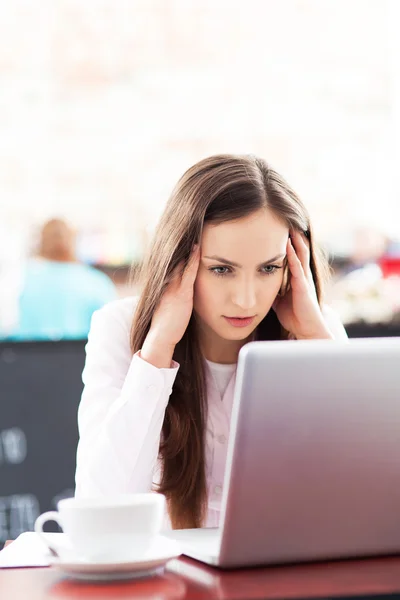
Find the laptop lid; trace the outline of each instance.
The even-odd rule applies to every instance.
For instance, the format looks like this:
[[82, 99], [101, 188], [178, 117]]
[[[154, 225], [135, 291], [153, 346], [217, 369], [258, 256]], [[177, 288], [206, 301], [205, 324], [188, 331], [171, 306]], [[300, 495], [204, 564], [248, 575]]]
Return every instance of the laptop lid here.
[[242, 348], [239, 358], [222, 504], [222, 539], [218, 564], [222, 566], [237, 566], [291, 562], [400, 552], [400, 338], [374, 338], [339, 343], [330, 341], [253, 342]]

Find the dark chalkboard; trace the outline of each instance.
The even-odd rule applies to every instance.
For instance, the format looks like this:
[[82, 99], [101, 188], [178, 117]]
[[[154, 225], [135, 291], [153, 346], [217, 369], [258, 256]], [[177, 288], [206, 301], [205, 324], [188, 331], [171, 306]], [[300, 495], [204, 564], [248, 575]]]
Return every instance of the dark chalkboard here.
[[40, 342], [0, 342], [0, 548], [5, 539], [13, 539], [23, 531], [32, 530], [35, 519], [42, 512], [55, 509], [58, 499], [73, 495], [77, 443], [78, 439], [77, 420], [77, 410], [83, 387], [81, 376], [85, 358], [85, 340], [78, 341]]
[[358, 323], [352, 324], [346, 326], [347, 335], [351, 338], [379, 337], [400, 337], [400, 323], [396, 324], [367, 324]]

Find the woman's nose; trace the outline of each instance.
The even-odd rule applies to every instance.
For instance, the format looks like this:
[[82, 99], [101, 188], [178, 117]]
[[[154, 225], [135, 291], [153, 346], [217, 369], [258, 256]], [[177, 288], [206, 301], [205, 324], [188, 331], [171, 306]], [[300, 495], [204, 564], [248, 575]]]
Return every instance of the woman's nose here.
[[234, 290], [233, 299], [234, 304], [244, 310], [248, 310], [252, 308], [256, 305], [256, 292], [254, 283], [249, 281], [243, 281], [242, 283], [237, 285]]

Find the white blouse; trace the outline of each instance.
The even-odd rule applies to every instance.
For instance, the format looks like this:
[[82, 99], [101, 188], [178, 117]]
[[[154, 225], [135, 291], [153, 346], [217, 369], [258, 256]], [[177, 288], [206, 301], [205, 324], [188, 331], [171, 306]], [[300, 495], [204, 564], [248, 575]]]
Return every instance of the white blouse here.
[[[174, 361], [169, 369], [159, 369], [140, 358], [139, 353], [132, 356], [130, 345], [130, 331], [136, 303], [136, 298], [127, 298], [112, 302], [94, 313], [86, 349], [86, 361], [83, 375], [84, 389], [78, 413], [78, 422], [80, 438], [77, 452], [76, 497], [91, 497], [151, 491], [160, 482], [161, 464], [159, 457], [160, 438], [165, 412], [179, 366]], [[208, 412], [205, 447], [208, 506], [206, 526], [218, 526], [232, 405], [237, 365], [216, 365], [207, 360], [206, 381]], [[336, 338], [343, 339], [347, 337], [343, 327], [333, 311], [326, 309], [325, 314], [327, 323]], [[167, 514], [165, 526], [170, 527]]]

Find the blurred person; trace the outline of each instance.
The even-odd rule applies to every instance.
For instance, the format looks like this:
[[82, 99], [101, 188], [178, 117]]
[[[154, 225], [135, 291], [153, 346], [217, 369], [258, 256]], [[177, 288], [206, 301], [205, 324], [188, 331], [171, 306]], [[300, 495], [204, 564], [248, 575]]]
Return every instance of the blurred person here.
[[78, 415], [80, 438], [77, 456], [76, 497], [112, 496], [116, 494], [155, 491], [166, 494], [168, 510], [166, 525], [174, 528], [218, 526], [238, 353], [243, 345], [253, 340], [317, 339], [347, 340], [345, 331], [336, 314], [322, 302], [326, 263], [316, 246], [307, 209], [285, 180], [262, 159], [252, 156], [218, 155], [200, 161], [182, 176], [167, 203], [142, 270], [139, 296], [115, 301], [94, 314], [90, 330], [83, 379], [85, 385]]
[[79, 339], [87, 337], [93, 312], [117, 297], [116, 289], [109, 277], [90, 266], [79, 263], [75, 253], [75, 233], [67, 223], [59, 219], [53, 219], [45, 223], [41, 231], [37, 256], [28, 260], [24, 271], [22, 285], [18, 303], [18, 323], [9, 337], [16, 340]]

